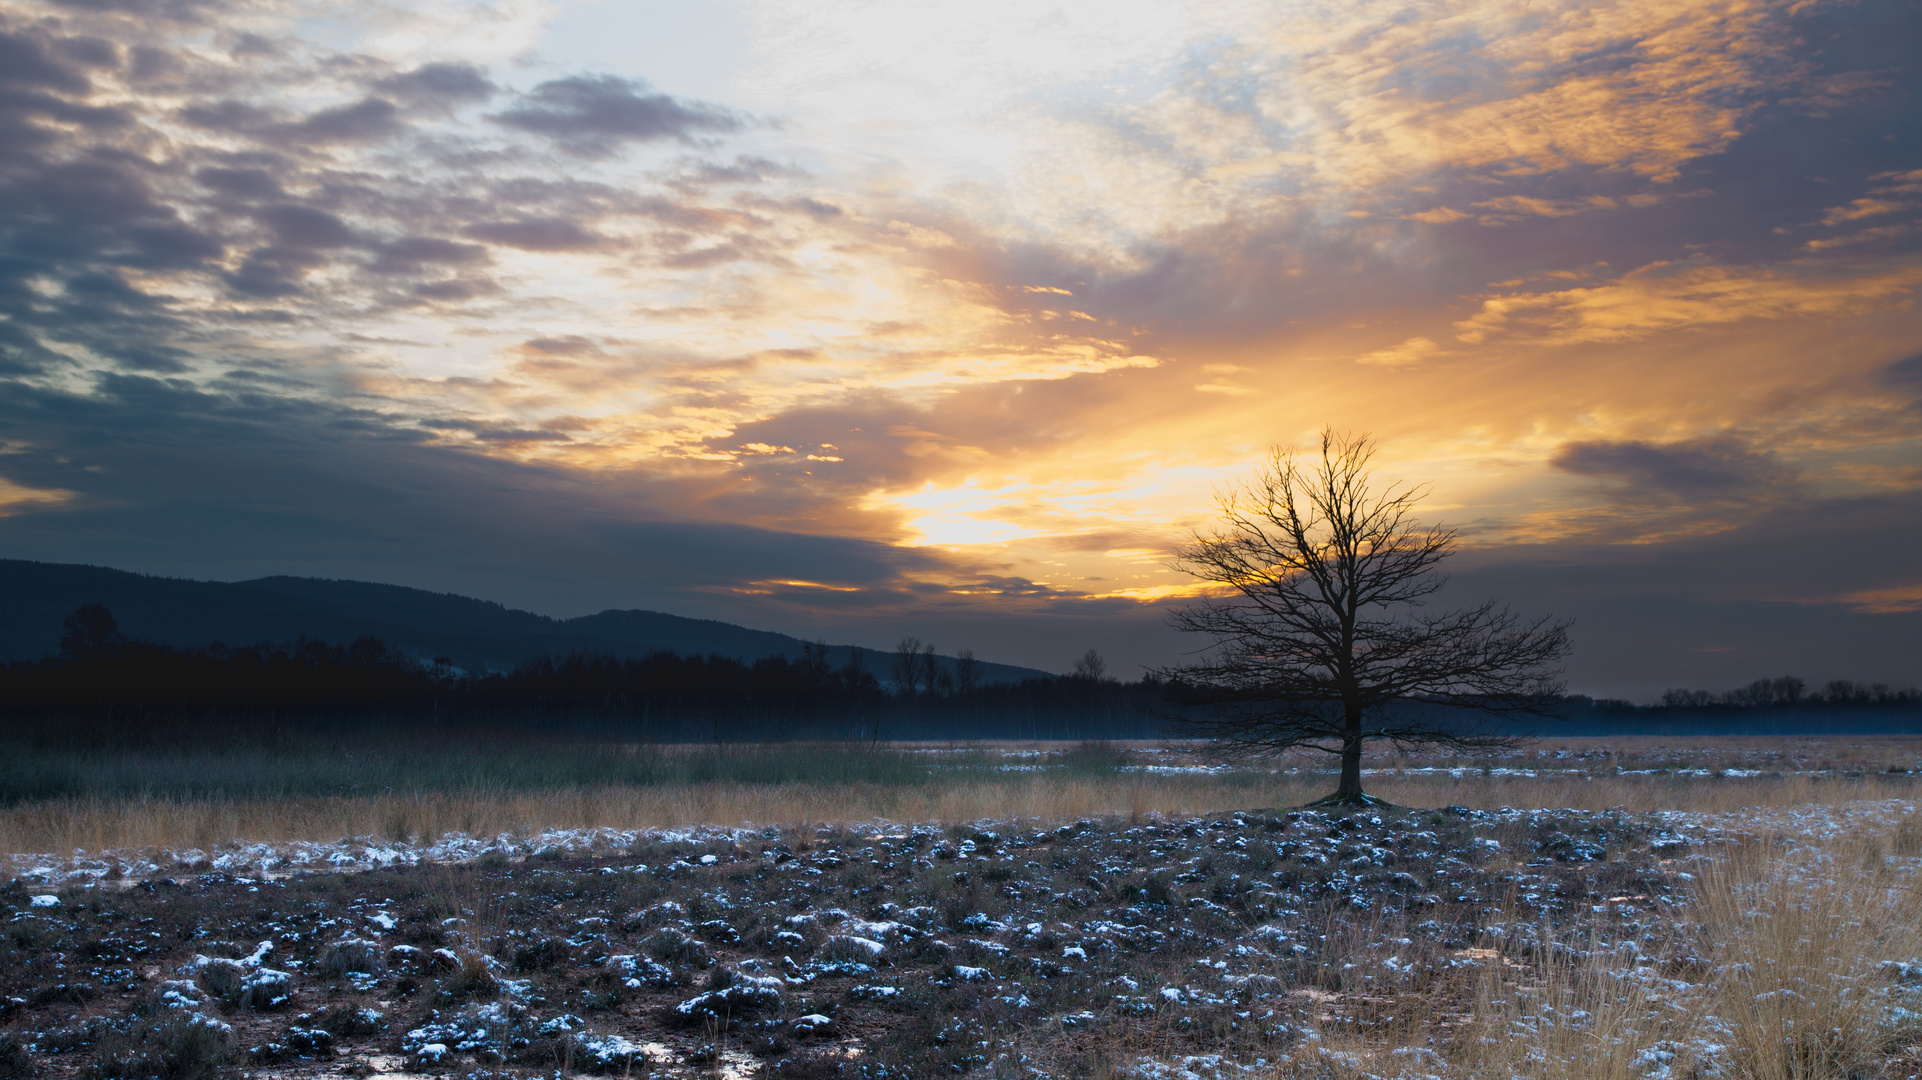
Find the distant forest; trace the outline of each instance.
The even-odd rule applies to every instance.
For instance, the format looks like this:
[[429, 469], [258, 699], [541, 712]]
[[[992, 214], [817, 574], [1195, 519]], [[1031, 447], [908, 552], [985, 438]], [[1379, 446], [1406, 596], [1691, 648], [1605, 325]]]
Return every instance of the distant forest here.
[[1713, 734], [1795, 735], [1804, 734], [1889, 734], [1922, 733], [1922, 692], [1913, 687], [1893, 688], [1885, 684], [1860, 684], [1846, 680], [1832, 680], [1815, 689], [1796, 676], [1758, 679], [1745, 686], [1721, 692], [1684, 689], [1667, 689], [1656, 704], [1642, 706], [1623, 700], [1571, 695], [1565, 698], [1564, 723], [1552, 733], [1571, 735], [1639, 734], [1654, 735]]
[[592, 650], [526, 661], [505, 672], [464, 673], [445, 659], [422, 660], [369, 635], [341, 645], [303, 638], [291, 643], [181, 648], [124, 638], [106, 607], [89, 604], [66, 618], [58, 655], [0, 666], [0, 722], [20, 736], [45, 732], [45, 717], [79, 718], [161, 738], [169, 731], [268, 724], [334, 728], [445, 725], [487, 729], [549, 729], [666, 742], [732, 742], [803, 738], [881, 740], [978, 738], [1025, 739], [1150, 738], [1162, 734], [1160, 683], [1125, 683], [1105, 677], [1098, 657], [1083, 658], [1074, 675], [992, 683], [977, 679], [972, 656], [964, 652], [953, 669], [939, 664], [932, 648], [910, 638], [892, 653], [853, 649], [845, 663], [831, 664], [826, 646], [805, 648], [799, 659], [777, 654], [750, 661], [719, 655], [679, 655], [668, 650], [627, 657]]
[[[0, 666], [0, 730], [14, 739], [88, 738], [110, 728], [117, 737], [166, 739], [220, 730], [232, 735], [286, 728], [397, 730], [421, 728], [546, 731], [660, 742], [741, 742], [789, 739], [936, 740], [1151, 739], [1180, 733], [1168, 723], [1180, 690], [1149, 677], [1132, 683], [1109, 678], [1091, 651], [1071, 674], [1009, 683], [977, 683], [968, 653], [953, 670], [935, 665], [932, 649], [908, 638], [893, 652], [853, 650], [841, 665], [828, 662], [826, 647], [753, 660], [658, 651], [641, 657], [589, 651], [524, 662], [508, 671], [470, 674], [443, 660], [423, 660], [369, 636], [342, 645], [301, 638], [293, 643], [182, 648], [125, 638], [106, 607], [91, 603], [66, 618], [58, 655]], [[1653, 706], [1569, 694], [1557, 720], [1537, 726], [1544, 735], [1873, 733], [1922, 730], [1922, 692], [1837, 681], [1813, 689], [1797, 678], [1783, 676], [1721, 693], [1671, 689]]]

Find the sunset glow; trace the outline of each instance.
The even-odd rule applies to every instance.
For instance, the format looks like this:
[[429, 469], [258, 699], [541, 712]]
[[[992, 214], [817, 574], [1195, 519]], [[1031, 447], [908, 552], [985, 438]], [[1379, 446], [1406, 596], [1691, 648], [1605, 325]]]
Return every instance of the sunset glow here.
[[[1431, 484], [1425, 511], [1463, 532], [1462, 585], [1576, 622], [1573, 690], [1634, 695], [1784, 673], [1908, 682], [1922, 676], [1922, 345], [1917, 13], [1902, 5], [1767, 2], [858, 4], [533, 2], [331, 5], [185, 0], [152, 11], [7, 0], [0, 186], [7, 263], [0, 271], [0, 554], [207, 577], [300, 572], [453, 589], [557, 614], [645, 606], [885, 648], [907, 632], [1004, 662], [1061, 670], [1094, 644], [1130, 674], [1177, 656], [1161, 612], [1194, 589], [1168, 558], [1273, 445], [1302, 445], [1324, 426], [1376, 435], [1381, 481]], [[1656, 631], [1638, 633], [1620, 612], [1635, 596]]]

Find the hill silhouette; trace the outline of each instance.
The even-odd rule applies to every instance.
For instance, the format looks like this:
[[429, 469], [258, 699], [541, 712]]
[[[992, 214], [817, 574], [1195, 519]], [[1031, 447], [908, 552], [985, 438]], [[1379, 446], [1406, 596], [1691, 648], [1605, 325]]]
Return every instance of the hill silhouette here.
[[[556, 619], [465, 596], [369, 582], [277, 576], [232, 583], [152, 576], [87, 565], [0, 559], [0, 662], [41, 658], [57, 652], [62, 618], [85, 603], [99, 602], [111, 609], [124, 635], [184, 649], [220, 641], [232, 645], [312, 639], [343, 643], [368, 634], [420, 658], [445, 657], [469, 671], [504, 670], [534, 658], [590, 651], [637, 657], [665, 649], [685, 656], [714, 654], [745, 660], [779, 655], [799, 659], [805, 642], [789, 635], [653, 611], [612, 609], [571, 619]], [[1050, 675], [1036, 669], [984, 662], [980, 665], [982, 682], [1011, 682]], [[891, 654], [863, 647], [861, 657], [869, 669], [886, 679]], [[828, 649], [828, 662], [845, 665], [856, 646], [839, 645]], [[940, 664], [952, 670], [953, 658], [940, 657]]]

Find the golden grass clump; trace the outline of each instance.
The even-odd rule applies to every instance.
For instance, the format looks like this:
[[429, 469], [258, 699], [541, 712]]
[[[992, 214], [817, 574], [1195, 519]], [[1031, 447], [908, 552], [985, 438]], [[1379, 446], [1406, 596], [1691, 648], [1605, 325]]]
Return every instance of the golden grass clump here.
[[[669, 828], [703, 824], [746, 825], [843, 824], [866, 821], [1070, 820], [1090, 816], [1175, 816], [1297, 805], [1326, 792], [1319, 777], [1282, 774], [1195, 776], [1124, 773], [1081, 777], [1016, 774], [1003, 779], [936, 781], [923, 785], [706, 782], [638, 787], [593, 786], [541, 791], [433, 791], [355, 796], [230, 797], [64, 797], [0, 807], [0, 852], [59, 852], [162, 848], [202, 848], [238, 841], [332, 841], [348, 835], [428, 840], [452, 831], [477, 836], [571, 828]], [[1388, 778], [1371, 789], [1394, 804], [1440, 806], [1699, 811], [1717, 813], [1912, 796], [1908, 779], [1819, 782], [1800, 779], [1723, 781], [1612, 777], [1588, 780], [1467, 777]], [[1904, 851], [1920, 843], [1912, 832], [1890, 841]]]
[[[32, 760], [56, 794], [0, 801], [0, 852], [61, 852], [156, 848], [210, 848], [232, 841], [332, 841], [348, 835], [430, 839], [452, 831], [478, 836], [566, 828], [922, 821], [1184, 815], [1302, 804], [1332, 787], [1322, 757], [1304, 756], [1216, 772], [1154, 772], [1115, 767], [1125, 761], [1195, 764], [1192, 747], [1143, 745], [1096, 754], [1068, 744], [1028, 744], [1018, 747], [857, 746], [604, 747], [475, 743], [447, 749], [438, 763], [431, 748], [387, 749], [321, 746], [292, 752], [183, 754], [163, 769], [133, 753], [45, 754]], [[1807, 740], [1565, 740], [1517, 757], [1482, 760], [1383, 754], [1368, 789], [1395, 804], [1430, 807], [1679, 810], [1716, 813], [1914, 797], [1922, 741], [1889, 737], [1844, 743]], [[1003, 750], [1052, 752], [1063, 768], [1050, 772], [996, 771]], [[1912, 829], [1888, 841], [1900, 853], [1922, 852], [1922, 830]], [[632, 782], [611, 782], [599, 774], [624, 770]]]
[[1922, 1039], [1922, 1029], [1913, 1021], [1891, 1024], [1885, 995], [1891, 980], [1883, 965], [1890, 961], [1913, 962], [1922, 952], [1922, 885], [1911, 867], [1896, 871], [1888, 860], [1883, 836], [1856, 835], [1824, 848], [1781, 855], [1765, 842], [1732, 848], [1703, 864], [1691, 913], [1699, 920], [1715, 963], [1703, 1027], [1726, 1040], [1730, 1061], [1739, 1076], [1761, 1080], [1869, 1076], [1897, 1050]]
[[[1857, 833], [1791, 849], [1769, 840], [1735, 844], [1690, 862], [1695, 885], [1653, 946], [1613, 947], [1594, 925], [1586, 939], [1549, 937], [1473, 951], [1481, 961], [1472, 984], [1436, 982], [1417, 1000], [1372, 1000], [1372, 1012], [1404, 1019], [1362, 1030], [1345, 1024], [1322, 1031], [1314, 1071], [1331, 1078], [1440, 1076], [1468, 1080], [1633, 1080], [1713, 1076], [1729, 1080], [1888, 1080], [1922, 1073], [1922, 1017], [1892, 1006], [1892, 960], [1913, 963], [1922, 953], [1922, 875], [1913, 863], [1897, 865], [1883, 856], [1891, 836]], [[1275, 1075], [1300, 1075], [1301, 1055]], [[1893, 833], [1907, 835], [1913, 817]]]

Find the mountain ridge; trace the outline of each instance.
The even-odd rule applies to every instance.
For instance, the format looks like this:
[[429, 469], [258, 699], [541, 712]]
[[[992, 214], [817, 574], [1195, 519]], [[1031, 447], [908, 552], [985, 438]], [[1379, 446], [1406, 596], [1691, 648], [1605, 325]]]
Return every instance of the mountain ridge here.
[[[62, 618], [82, 604], [99, 601], [112, 610], [126, 636], [180, 647], [289, 641], [303, 637], [339, 642], [370, 634], [422, 658], [446, 657], [467, 670], [498, 670], [533, 659], [587, 650], [639, 656], [664, 649], [686, 655], [715, 653], [747, 660], [773, 655], [799, 657], [806, 642], [790, 635], [644, 609], [614, 609], [562, 620], [512, 608], [495, 601], [375, 582], [275, 575], [234, 583], [140, 574], [101, 566], [0, 559], [0, 661], [35, 660], [57, 651]], [[851, 645], [829, 645], [828, 661], [841, 666], [856, 655], [885, 682], [893, 653]], [[1011, 682], [1051, 674], [1021, 666], [981, 662], [982, 682]], [[954, 658], [942, 656], [938, 664], [952, 673]]]

